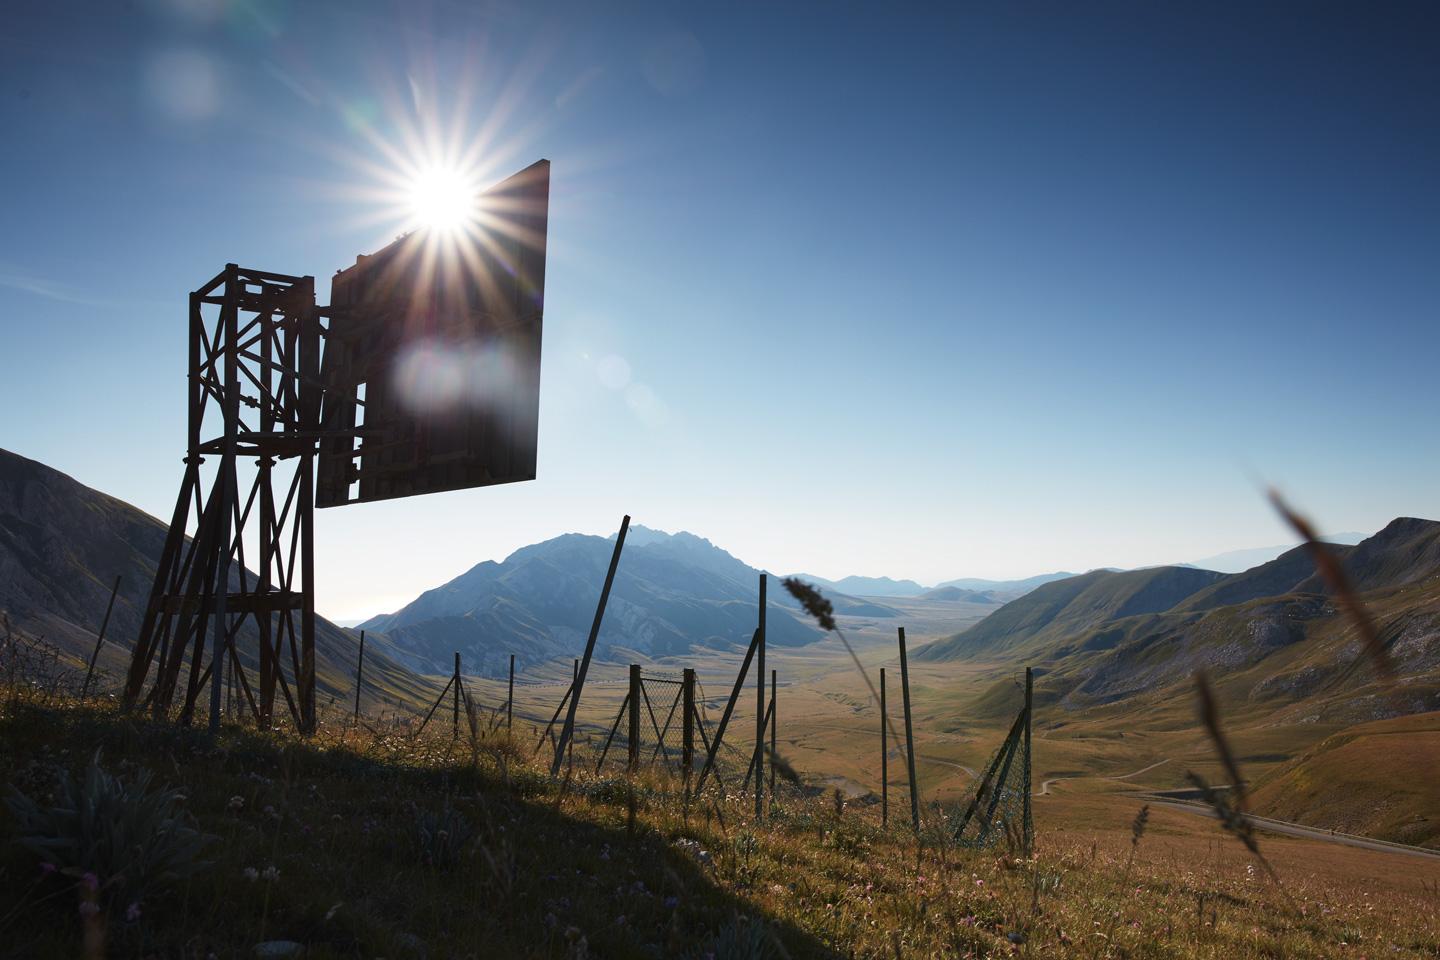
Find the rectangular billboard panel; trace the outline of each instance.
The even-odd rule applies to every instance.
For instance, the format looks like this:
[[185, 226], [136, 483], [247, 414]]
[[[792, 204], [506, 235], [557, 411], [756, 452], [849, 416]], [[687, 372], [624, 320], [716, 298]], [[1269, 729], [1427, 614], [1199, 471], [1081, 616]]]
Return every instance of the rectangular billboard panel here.
[[320, 375], [325, 388], [315, 505], [326, 507], [535, 479], [550, 164], [543, 159], [479, 196], [475, 221], [462, 231], [414, 231], [335, 275]]

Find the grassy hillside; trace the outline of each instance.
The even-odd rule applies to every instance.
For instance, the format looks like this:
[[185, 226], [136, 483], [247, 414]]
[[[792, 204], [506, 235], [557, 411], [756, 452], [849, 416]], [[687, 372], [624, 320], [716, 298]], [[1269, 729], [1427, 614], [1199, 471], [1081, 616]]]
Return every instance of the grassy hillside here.
[[1301, 822], [1347, 833], [1388, 838], [1417, 845], [1440, 846], [1440, 736], [1440, 711], [1377, 721], [1345, 728], [1266, 777], [1255, 789], [1256, 813]]
[[[117, 574], [122, 580], [99, 661], [100, 689], [114, 689], [123, 675], [142, 620], [166, 532], [165, 524], [130, 505], [84, 485], [40, 463], [0, 449], [0, 607], [12, 629], [58, 647], [73, 670], [89, 659]], [[353, 698], [357, 636], [321, 618], [316, 619], [316, 667], [319, 697]], [[371, 694], [400, 702], [415, 702], [430, 697], [431, 683], [399, 665], [385, 650], [383, 639], [367, 648], [366, 669]], [[252, 624], [240, 634], [241, 658], [253, 669], [259, 642]]]
[[1108, 620], [1162, 611], [1222, 578], [1222, 574], [1185, 567], [1160, 567], [1133, 571], [1097, 571], [1045, 584], [1009, 603], [967, 631], [929, 646], [916, 656], [929, 660], [998, 655], [1025, 649], [1034, 649], [1085, 631]]
[[[1433, 864], [1412, 858], [1265, 836], [1261, 844], [1285, 886], [1270, 884], [1240, 847], [1199, 817], [1156, 808], [1137, 847], [1129, 829], [1139, 804], [1102, 804], [1088, 798], [1037, 801], [1037, 856], [1030, 861], [945, 846], [938, 811], [928, 811], [924, 841], [918, 847], [900, 816], [882, 830], [874, 810], [788, 789], [762, 822], [754, 822], [749, 798], [716, 796], [686, 809], [671, 778], [646, 773], [631, 790], [622, 776], [591, 777], [580, 762], [567, 786], [548, 781], [503, 739], [379, 735], [327, 727], [308, 743], [226, 728], [217, 740], [64, 704], [10, 704], [0, 721], [0, 777], [36, 798], [53, 792], [60, 772], [81, 772], [99, 746], [103, 764], [131, 780], [143, 768], [159, 768], [199, 830], [211, 836], [197, 873], [185, 883], [158, 883], [137, 896], [111, 869], [55, 871], [12, 842], [0, 854], [0, 932], [13, 955], [38, 958], [87, 956], [251, 957], [258, 943], [294, 942], [310, 957], [793, 957], [1122, 956], [1138, 958], [1327, 957], [1356, 950], [1369, 956], [1426, 957], [1440, 951]], [[4, 813], [0, 831], [15, 836], [14, 815]]]

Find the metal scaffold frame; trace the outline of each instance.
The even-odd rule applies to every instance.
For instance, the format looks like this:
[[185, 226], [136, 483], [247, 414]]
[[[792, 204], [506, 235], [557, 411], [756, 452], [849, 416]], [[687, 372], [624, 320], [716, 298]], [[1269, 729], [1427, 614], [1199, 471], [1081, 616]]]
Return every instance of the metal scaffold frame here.
[[[204, 687], [210, 685], [209, 725], [219, 726], [223, 673], [230, 670], [259, 726], [272, 725], [277, 686], [298, 729], [308, 734], [315, 729], [314, 474], [316, 446], [321, 437], [319, 368], [324, 333], [312, 279], [228, 266], [189, 298], [188, 441], [184, 475], [127, 677], [124, 696], [125, 707], [146, 706], [157, 716], [169, 715], [181, 690], [179, 720], [190, 723]], [[246, 542], [258, 545], [258, 556], [246, 556]], [[257, 683], [251, 684], [246, 663], [255, 667]], [[242, 638], [255, 644], [253, 652], [242, 648]]]

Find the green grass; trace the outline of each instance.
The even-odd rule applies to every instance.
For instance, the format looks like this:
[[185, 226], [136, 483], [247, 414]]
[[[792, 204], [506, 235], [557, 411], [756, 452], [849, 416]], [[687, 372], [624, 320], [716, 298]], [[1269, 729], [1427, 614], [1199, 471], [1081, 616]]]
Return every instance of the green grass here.
[[[108, 905], [104, 956], [245, 957], [261, 940], [299, 940], [313, 957], [441, 957], [664, 957], [741, 955], [716, 946], [760, 930], [793, 957], [1111, 956], [1185, 957], [1433, 956], [1440, 947], [1436, 896], [1420, 885], [1440, 869], [1362, 850], [1330, 855], [1321, 844], [1270, 842], [1267, 850], [1287, 885], [1284, 893], [1248, 870], [1242, 851], [1197, 818], [1157, 811], [1126, 880], [1129, 810], [1107, 798], [1037, 803], [1038, 853], [1035, 860], [946, 848], [935, 833], [919, 848], [898, 816], [882, 831], [874, 810], [852, 805], [838, 816], [830, 795], [804, 796], [792, 787], [764, 823], [753, 824], [749, 798], [732, 796], [686, 808], [672, 779], [651, 772], [637, 779], [633, 821], [624, 777], [578, 775], [563, 791], [504, 738], [451, 741], [447, 722], [420, 740], [329, 726], [308, 741], [227, 726], [218, 737], [121, 717], [102, 707], [20, 701], [0, 717], [0, 777], [35, 797], [52, 788], [59, 769], [79, 770], [99, 747], [107, 769], [123, 774], [144, 766], [184, 792], [189, 811], [214, 840], [209, 866], [187, 885], [157, 895], [128, 923], [125, 904]], [[42, 874], [35, 857], [6, 842], [0, 869], [0, 939], [10, 955], [44, 958], [86, 955], [79, 885], [71, 878]], [[419, 813], [458, 810], [473, 830], [453, 867], [437, 866], [418, 840]], [[1388, 873], [1385, 881], [1355, 882], [1368, 871]], [[892, 814], [905, 810], [904, 794], [892, 794]]]

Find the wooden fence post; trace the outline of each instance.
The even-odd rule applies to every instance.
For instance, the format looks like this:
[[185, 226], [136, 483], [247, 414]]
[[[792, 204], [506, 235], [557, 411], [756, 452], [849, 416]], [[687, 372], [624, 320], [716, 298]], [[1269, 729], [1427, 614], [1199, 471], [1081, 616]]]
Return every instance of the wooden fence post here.
[[121, 576], [117, 575], [97, 639], [93, 652], [88, 664], [86, 676], [82, 687], [81, 700], [86, 698], [98, 656], [106, 631], [121, 580]]
[[459, 722], [461, 695], [461, 655], [457, 650], [454, 654], [454, 672], [453, 681], [455, 689], [454, 693], [452, 717], [453, 725], [453, 737], [458, 740], [459, 732]]
[[913, 742], [913, 734], [910, 689], [908, 675], [908, 663], [906, 651], [905, 631], [903, 627], [898, 627], [898, 637], [902, 678], [902, 692], [905, 726], [907, 757], [912, 815], [912, 826], [918, 835], [920, 827], [919, 802]]
[[888, 826], [888, 735], [887, 731], [888, 719], [886, 700], [886, 670], [882, 667], [880, 673], [879, 693], [880, 697], [880, 718], [882, 757], [882, 827]]
[[758, 648], [757, 657], [757, 722], [755, 746], [756, 766], [756, 778], [754, 799], [756, 820], [763, 817], [764, 771], [765, 709], [765, 666], [767, 575], [762, 572], [759, 576]]
[[365, 644], [365, 631], [361, 629], [359, 645], [359, 651], [357, 663], [357, 670], [356, 691], [354, 713], [354, 721], [357, 726], [359, 721], [363, 675], [363, 663]]
[[639, 664], [631, 664], [629, 676], [629, 701], [627, 771], [632, 774], [638, 769], [639, 759], [641, 680], [641, 668]]
[[506, 718], [507, 716], [507, 730], [513, 730], [513, 699], [515, 655], [511, 654], [509, 657], [509, 675], [507, 695]]
[[1024, 802], [1022, 831], [1023, 835], [1023, 854], [1027, 860], [1031, 857], [1033, 845], [1033, 825], [1031, 803], [1031, 793], [1032, 789], [1031, 776], [1032, 759], [1031, 750], [1031, 732], [1033, 712], [1033, 682], [1032, 669], [1027, 665], [1025, 675], [1025, 705], [1024, 709], [1025, 721], [1023, 737], [1024, 754], [1023, 791]]
[[684, 772], [687, 794], [693, 769], [694, 753], [695, 669], [685, 668], [682, 675], [682, 707], [683, 711], [682, 732], [682, 768]]

